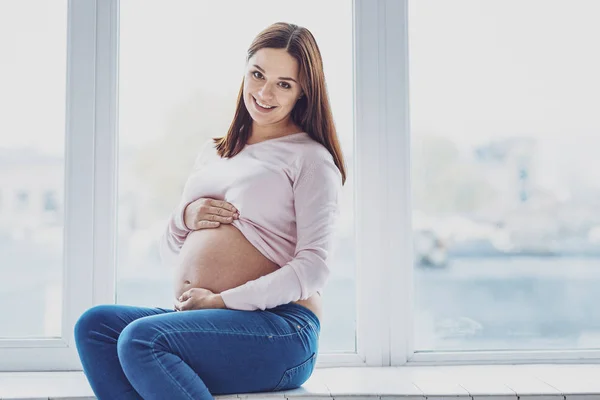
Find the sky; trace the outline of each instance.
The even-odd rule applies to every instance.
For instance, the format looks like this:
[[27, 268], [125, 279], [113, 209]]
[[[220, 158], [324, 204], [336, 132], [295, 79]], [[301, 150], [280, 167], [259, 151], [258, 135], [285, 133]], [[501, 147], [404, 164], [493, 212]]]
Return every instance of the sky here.
[[600, 176], [600, 159], [596, 154], [600, 144], [600, 54], [598, 49], [600, 2], [593, 0], [452, 0], [410, 0], [409, 5], [409, 22], [411, 123], [414, 140], [425, 133], [451, 138], [462, 148], [506, 137], [531, 137], [537, 139], [535, 162], [540, 180], [547, 186], [561, 186], [576, 177], [598, 183]]
[[597, 111], [600, 107], [600, 53], [598, 49], [600, 2], [593, 0], [496, 0], [492, 1], [468, 0], [420, 0], [409, 2], [410, 68], [411, 80], [412, 120], [420, 129], [445, 132], [449, 136], [475, 140], [479, 136], [528, 135], [544, 138], [571, 135], [599, 134], [600, 128], [600, 115]]
[[0, 147], [34, 146], [50, 152], [62, 152], [64, 145], [65, 108], [66, 42], [67, 0], [36, 0], [10, 1], [2, 0], [0, 4], [0, 111]]

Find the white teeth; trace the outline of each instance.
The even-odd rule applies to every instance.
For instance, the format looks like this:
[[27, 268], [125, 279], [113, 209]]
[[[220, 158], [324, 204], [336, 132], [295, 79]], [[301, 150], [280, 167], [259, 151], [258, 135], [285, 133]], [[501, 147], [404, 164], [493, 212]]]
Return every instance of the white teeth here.
[[264, 108], [271, 109], [269, 108], [274, 108], [274, 106], [270, 106], [262, 103], [255, 98], [256, 101], [258, 105]]

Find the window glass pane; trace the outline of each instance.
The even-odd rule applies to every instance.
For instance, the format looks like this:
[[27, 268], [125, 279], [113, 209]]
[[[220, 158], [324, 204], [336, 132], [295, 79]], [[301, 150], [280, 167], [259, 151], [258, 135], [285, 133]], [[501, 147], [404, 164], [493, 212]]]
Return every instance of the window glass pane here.
[[[355, 352], [355, 281], [353, 233], [353, 153], [352, 2], [348, 0], [327, 1], [309, 1], [302, 4], [273, 1], [248, 2], [148, 1], [121, 1], [119, 124], [119, 232], [117, 302], [123, 304], [173, 308], [172, 272], [160, 264], [157, 241], [166, 226], [166, 219], [178, 204], [182, 189], [200, 146], [209, 138], [225, 134], [233, 117], [235, 103], [244, 72], [246, 51], [255, 35], [270, 24], [279, 21], [293, 22], [309, 28], [317, 39], [324, 61], [328, 88], [336, 124], [348, 166], [348, 178], [344, 191], [342, 215], [335, 254], [331, 263], [332, 275], [324, 294], [325, 316], [322, 322], [321, 352]], [[336, 15], [336, 29], [331, 28], [331, 15]]]
[[409, 2], [411, 112], [413, 145], [413, 211], [416, 251], [415, 269], [416, 317], [415, 347], [418, 351], [439, 350], [518, 350], [587, 349], [600, 347], [600, 314], [598, 291], [600, 276], [600, 160], [596, 153], [600, 147], [600, 74], [600, 55], [598, 49], [600, 3], [593, 1], [500, 0], [483, 2], [475, 0], [421, 0]]
[[[64, 157], [67, 1], [25, 0], [0, 2], [0, 110], [4, 111], [0, 120], [0, 304], [2, 308], [2, 323], [0, 327], [0, 338], [47, 337], [60, 337], [62, 296]], [[48, 193], [53, 193], [49, 208]]]

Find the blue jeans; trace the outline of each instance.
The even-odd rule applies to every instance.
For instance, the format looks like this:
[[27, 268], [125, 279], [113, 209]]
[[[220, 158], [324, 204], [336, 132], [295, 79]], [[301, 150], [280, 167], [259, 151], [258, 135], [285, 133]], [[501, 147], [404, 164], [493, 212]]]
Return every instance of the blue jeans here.
[[75, 324], [75, 341], [84, 372], [98, 400], [141, 399], [212, 399], [214, 395], [286, 390], [299, 387], [311, 376], [315, 366], [320, 328], [319, 319], [308, 309], [293, 302], [268, 310], [246, 311], [223, 309], [191, 310], [182, 312], [160, 308], [146, 308], [118, 305], [100, 305], [87, 310]]

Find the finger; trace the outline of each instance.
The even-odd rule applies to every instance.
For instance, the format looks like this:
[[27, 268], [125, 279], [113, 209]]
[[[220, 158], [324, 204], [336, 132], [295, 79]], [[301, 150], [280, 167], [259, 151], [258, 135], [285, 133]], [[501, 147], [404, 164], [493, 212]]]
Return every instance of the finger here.
[[220, 226], [220, 222], [216, 221], [211, 221], [203, 220], [198, 223], [198, 229], [205, 229], [216, 228]]
[[182, 311], [191, 310], [193, 307], [193, 298], [190, 298], [180, 303], [179, 307], [181, 312]]
[[208, 215], [209, 214], [226, 217], [233, 217], [236, 213], [237, 212], [233, 211], [223, 208], [217, 207], [208, 207], [206, 211]]
[[[221, 216], [214, 214], [209, 214], [204, 217], [204, 220], [215, 222], [226, 223], [231, 223], [233, 220], [233, 216]], [[222, 210], [224, 209], [219, 209]]]
[[214, 221], [222, 223], [232, 223], [234, 218], [231, 216], [226, 217], [224, 216], [213, 216], [216, 217], [212, 220]]
[[232, 204], [225, 201], [219, 200], [214, 200], [214, 198], [211, 202], [211, 205], [217, 207], [226, 209], [233, 212], [237, 212], [237, 210]]
[[192, 297], [192, 292], [193, 288], [182, 293], [178, 299], [179, 302], [184, 301]]
[[184, 292], [185, 293], [184, 300], [186, 300], [192, 298], [196, 296], [196, 291], [198, 290], [194, 287], [191, 288]]
[[[182, 311], [181, 307], [182, 305], [182, 301], [177, 299], [174, 302], [175, 309], [178, 311]], [[181, 300], [181, 295], [180, 298]]]

